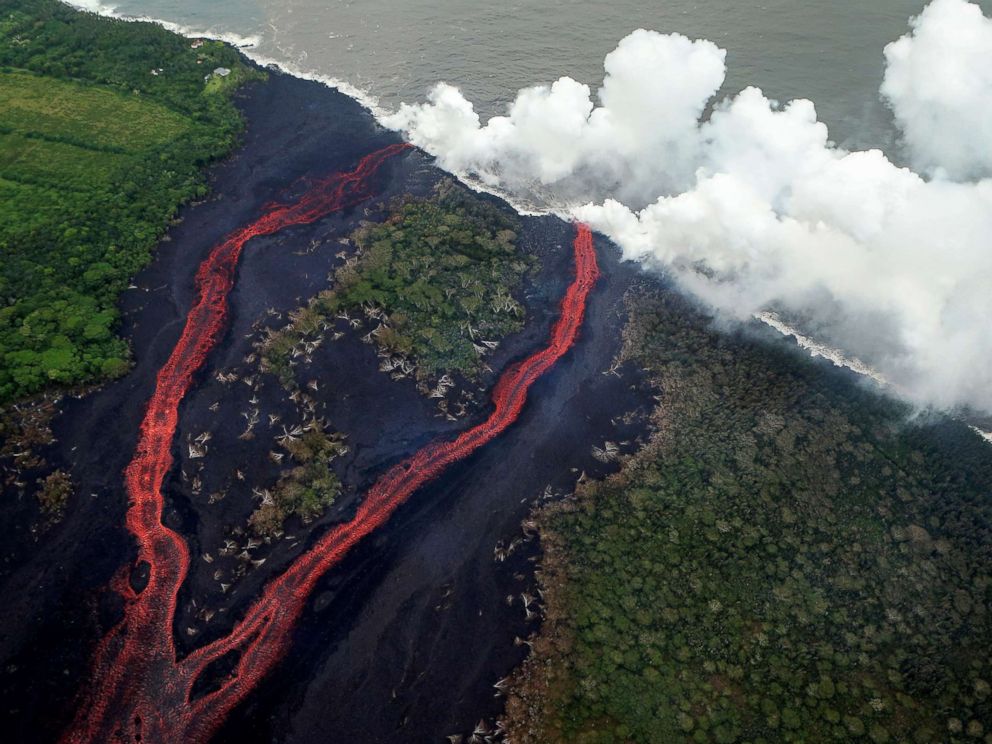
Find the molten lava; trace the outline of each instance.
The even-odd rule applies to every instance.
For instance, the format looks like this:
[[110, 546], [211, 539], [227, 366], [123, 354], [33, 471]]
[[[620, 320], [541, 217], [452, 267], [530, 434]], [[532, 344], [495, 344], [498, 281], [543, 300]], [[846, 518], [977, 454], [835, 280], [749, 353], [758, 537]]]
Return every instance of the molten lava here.
[[[177, 425], [179, 405], [207, 354], [220, 338], [227, 316], [227, 301], [239, 255], [247, 240], [297, 224], [307, 223], [369, 197], [369, 179], [383, 162], [407, 146], [395, 144], [363, 158], [355, 170], [317, 183], [295, 203], [272, 206], [266, 215], [236, 232], [211, 251], [196, 275], [199, 298], [189, 313], [182, 336], [160, 373], [143, 422], [136, 452], [124, 475], [130, 500], [126, 524], [138, 543], [138, 561], [149, 564], [148, 586], [136, 593], [122, 577], [113, 585], [126, 599], [124, 618], [98, 646], [90, 689], [65, 742], [139, 741], [148, 743], [205, 742], [229, 714], [274, 666], [287, 650], [292, 630], [320, 576], [337, 563], [355, 543], [384, 523], [408, 497], [454, 462], [465, 457], [504, 431], [520, 415], [529, 387], [571, 347], [582, 324], [587, 296], [599, 275], [591, 233], [585, 225], [578, 225], [574, 246], [576, 276], [568, 287], [547, 346], [506, 370], [493, 390], [493, 411], [486, 420], [449, 441], [435, 441], [386, 471], [371, 487], [352, 520], [332, 528], [270, 583], [229, 634], [178, 659], [173, 634], [177, 595], [189, 568], [188, 548], [180, 536], [162, 524], [162, 482], [172, 463], [171, 449]], [[236, 661], [234, 671], [215, 688], [194, 699], [193, 686], [209, 665], [225, 657]]]

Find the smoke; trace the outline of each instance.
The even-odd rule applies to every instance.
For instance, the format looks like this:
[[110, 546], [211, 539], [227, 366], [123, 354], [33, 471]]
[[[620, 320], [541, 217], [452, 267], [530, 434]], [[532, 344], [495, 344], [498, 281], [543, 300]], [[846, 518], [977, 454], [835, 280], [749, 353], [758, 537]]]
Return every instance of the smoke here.
[[992, 180], [958, 181], [991, 172], [992, 143], [992, 22], [965, 0], [934, 0], [903, 38], [887, 47], [884, 95], [893, 110], [918, 173], [892, 164], [881, 151], [847, 152], [833, 145], [810, 100], [795, 100], [781, 106], [753, 87], [715, 105], [705, 121], [702, 115], [724, 79], [724, 52], [712, 43], [640, 30], [626, 37], [605, 59], [605, 79], [594, 101], [589, 88], [569, 78], [520, 91], [507, 114], [482, 123], [467, 100], [451, 85], [437, 85], [424, 104], [403, 106], [386, 122], [438, 157], [441, 166], [527, 198], [543, 198], [548, 205], [572, 204], [571, 213], [613, 238], [628, 258], [673, 275], [683, 286], [724, 315], [740, 320], [771, 311], [807, 336], [869, 364], [901, 394], [920, 404], [951, 408], [967, 404], [992, 412]]
[[912, 24], [913, 31], [885, 48], [886, 72], [881, 91], [895, 114], [916, 167], [960, 179], [992, 175], [992, 19], [984, 17], [979, 6], [960, 0], [934, 0]]

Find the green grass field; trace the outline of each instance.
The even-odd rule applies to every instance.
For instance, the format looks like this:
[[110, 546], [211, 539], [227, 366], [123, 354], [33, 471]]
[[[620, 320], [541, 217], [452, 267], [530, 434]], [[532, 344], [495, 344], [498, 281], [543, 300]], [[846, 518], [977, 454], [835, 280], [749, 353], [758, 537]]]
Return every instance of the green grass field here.
[[189, 129], [190, 123], [187, 117], [139, 95], [130, 95], [115, 90], [18, 71], [0, 72], [0, 128], [43, 140], [67, 143], [85, 149], [135, 153], [174, 139]]
[[[105, 188], [125, 174], [132, 163], [153, 149], [172, 142], [188, 132], [192, 124], [190, 118], [151, 101], [96, 86], [64, 81], [20, 71], [0, 72], [0, 178], [7, 208], [3, 212], [11, 219], [25, 215], [21, 205], [36, 205], [45, 199], [54, 200], [51, 207], [58, 207], [63, 199], [77, 201], [77, 195]], [[42, 210], [43, 215], [55, 211], [51, 208]]]
[[[260, 74], [243, 64], [236, 51], [215, 41], [192, 47], [190, 41], [151, 24], [119, 22], [75, 11], [53, 0], [0, 0], [0, 404], [56, 386], [90, 382], [120, 374], [128, 368], [128, 346], [115, 335], [118, 297], [130, 279], [150, 258], [153, 247], [182, 203], [206, 194], [202, 167], [231, 150], [243, 122], [230, 97], [241, 83]], [[205, 77], [218, 65], [233, 71], [225, 78]]]

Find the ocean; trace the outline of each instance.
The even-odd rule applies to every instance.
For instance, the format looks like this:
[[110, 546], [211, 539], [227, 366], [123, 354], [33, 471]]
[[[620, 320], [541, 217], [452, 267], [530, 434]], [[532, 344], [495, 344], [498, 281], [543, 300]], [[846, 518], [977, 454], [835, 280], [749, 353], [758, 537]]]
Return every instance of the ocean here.
[[[472, 0], [330, 0], [124, 0], [104, 6], [90, 0], [76, 0], [92, 8], [114, 8], [118, 14], [162, 19], [188, 30], [210, 31], [253, 43], [252, 54], [295, 71], [349, 84], [388, 111], [405, 102], [422, 102], [429, 87], [441, 80], [459, 87], [484, 119], [503, 112], [519, 88], [568, 75], [595, 88], [603, 81], [602, 60], [623, 36], [639, 27], [709, 39], [727, 50], [728, 73], [721, 95], [732, 95], [748, 85], [758, 85], [769, 97], [782, 101], [798, 98], [812, 99], [833, 140], [848, 149], [883, 148], [894, 160], [901, 160], [889, 112], [879, 99], [884, 46], [907, 31], [909, 18], [923, 10], [925, 0], [833, 0], [824, 3], [805, 0], [668, 0], [664, 2], [565, 0], [511, 0], [505, 4]], [[984, 11], [992, 13], [992, 0], [979, 0]]]
[[[888, 0], [868, 4], [859, 0], [669, 0], [665, 3], [513, 0], [500, 4], [460, 0], [354, 1], [282, 0], [120, 0], [115, 14], [162, 19], [185, 33], [203, 32], [245, 45], [249, 56], [301, 76], [330, 82], [384, 116], [405, 104], [421, 104], [439, 81], [429, 106], [407, 106], [385, 121], [464, 180], [507, 198], [517, 209], [550, 210], [587, 223], [647, 269], [667, 272], [687, 292], [730, 319], [777, 317], [803, 343], [864, 368], [901, 398], [947, 410], [964, 405], [992, 411], [988, 334], [990, 257], [984, 239], [990, 229], [992, 77], [987, 73], [992, 47], [992, 0]], [[620, 43], [602, 105], [594, 111], [586, 88], [567, 81], [522, 95], [512, 117], [480, 129], [478, 120], [505, 113], [520, 89], [568, 76], [596, 91], [604, 80], [603, 61]], [[697, 122], [701, 109], [728, 100], [707, 126]], [[781, 103], [803, 98], [814, 104], [777, 108], [748, 86]], [[900, 125], [879, 95], [883, 76]], [[632, 32], [639, 28], [713, 42], [693, 45], [676, 36]], [[909, 37], [910, 20], [925, 11]], [[886, 45], [901, 40], [886, 58]]]

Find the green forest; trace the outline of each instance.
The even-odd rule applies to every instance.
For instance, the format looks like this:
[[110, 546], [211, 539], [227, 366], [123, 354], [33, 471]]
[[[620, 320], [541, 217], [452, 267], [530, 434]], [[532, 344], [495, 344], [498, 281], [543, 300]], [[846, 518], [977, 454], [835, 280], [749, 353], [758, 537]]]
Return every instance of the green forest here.
[[686, 301], [669, 292], [634, 302], [624, 357], [649, 371], [660, 394], [651, 444], [628, 460], [618, 475], [580, 487], [574, 498], [540, 511], [544, 560], [541, 574], [547, 617], [532, 654], [518, 673], [508, 705], [509, 736], [517, 742], [920, 742], [992, 742], [992, 460], [988, 446], [961, 423], [911, 420], [906, 410], [791, 352], [714, 331]]
[[415, 361], [417, 377], [422, 380], [451, 371], [474, 377], [484, 365], [484, 354], [507, 334], [522, 327], [525, 309], [513, 297], [525, 275], [537, 264], [534, 257], [519, 250], [516, 243], [518, 225], [515, 218], [450, 181], [443, 182], [429, 199], [406, 198], [393, 205], [385, 222], [362, 224], [351, 237], [357, 248], [357, 257], [334, 272], [334, 284], [293, 315], [293, 323], [268, 338], [261, 352], [267, 370], [277, 374], [287, 384], [292, 384], [291, 352], [308, 338], [318, 338], [339, 314], [373, 308], [380, 321], [371, 339], [381, 349]]
[[[236, 50], [214, 41], [198, 45], [152, 24], [117, 21], [74, 10], [54, 0], [0, 0], [0, 354], [0, 404], [53, 387], [93, 382], [122, 374], [129, 367], [129, 347], [115, 332], [119, 319], [115, 303], [130, 279], [145, 263], [180, 205], [208, 194], [203, 167], [231, 151], [244, 124], [230, 94], [247, 78], [261, 75], [245, 65]], [[222, 79], [211, 74], [220, 66], [232, 71]]]

